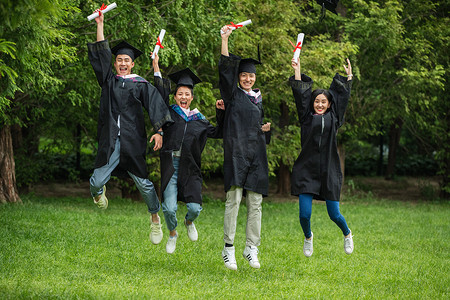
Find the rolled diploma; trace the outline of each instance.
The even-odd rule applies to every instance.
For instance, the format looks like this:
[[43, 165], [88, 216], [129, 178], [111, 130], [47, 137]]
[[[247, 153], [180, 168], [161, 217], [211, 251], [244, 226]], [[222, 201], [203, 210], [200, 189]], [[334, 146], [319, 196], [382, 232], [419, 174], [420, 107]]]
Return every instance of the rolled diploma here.
[[[240, 25], [244, 26], [248, 25], [252, 23], [251, 19], [244, 21], [237, 24], [235, 25]], [[221, 29], [220, 31], [222, 35], [224, 33]], [[232, 26], [232, 30], [234, 30], [237, 28], [233, 27]]]
[[[162, 45], [162, 43], [163, 39], [166, 32], [166, 30], [162, 29], [161, 30], [159, 36], [159, 40]], [[159, 45], [155, 45], [155, 47], [152, 54], [152, 59], [154, 59], [156, 54], [157, 54], [160, 48], [160, 46]]]
[[[301, 43], [300, 46], [302, 47], [303, 45], [304, 33], [300, 33], [297, 38], [297, 42], [295, 46], [297, 46], [299, 42]], [[297, 62], [300, 55], [301, 49], [299, 49], [297, 48], [294, 53], [293, 59], [294, 58]]]
[[[102, 13], [105, 13], [117, 7], [117, 4], [115, 2], [108, 5], [103, 11], [102, 9]], [[99, 16], [99, 12], [96, 12], [92, 14], [87, 17], [88, 21], [90, 21], [98, 17]]]

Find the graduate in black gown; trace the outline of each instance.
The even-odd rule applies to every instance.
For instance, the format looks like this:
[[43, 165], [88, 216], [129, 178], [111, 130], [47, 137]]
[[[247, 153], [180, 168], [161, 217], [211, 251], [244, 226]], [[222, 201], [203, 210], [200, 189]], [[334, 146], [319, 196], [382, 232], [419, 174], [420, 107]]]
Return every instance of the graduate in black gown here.
[[162, 206], [165, 219], [170, 235], [166, 245], [167, 254], [175, 251], [178, 234], [176, 229], [177, 225], [177, 201], [185, 202], [188, 210], [183, 222], [186, 227], [188, 238], [192, 241], [197, 241], [198, 235], [194, 222], [202, 209], [202, 191], [201, 154], [206, 144], [207, 138], [222, 138], [222, 126], [224, 115], [224, 105], [222, 100], [216, 101], [216, 115], [217, 127], [213, 126], [197, 109], [191, 109], [191, 104], [194, 99], [194, 85], [202, 81], [188, 68], [169, 75], [170, 79], [176, 84], [174, 95], [175, 104], [169, 105], [170, 83], [168, 79], [162, 78], [158, 64], [159, 58], [156, 54], [153, 63], [155, 74], [154, 84], [160, 92], [166, 104], [175, 123], [172, 125], [163, 127], [164, 135], [164, 142], [160, 153], [161, 171], [161, 189], [163, 193]]
[[247, 209], [246, 244], [243, 254], [252, 268], [260, 268], [260, 264], [257, 256], [261, 238], [261, 234], [262, 198], [268, 194], [268, 166], [266, 146], [270, 139], [270, 123], [264, 123], [264, 114], [261, 93], [259, 89], [252, 89], [256, 79], [256, 67], [260, 62], [253, 59], [243, 59], [228, 52], [228, 39], [232, 31], [232, 27], [228, 25], [221, 28], [221, 36], [222, 40], [221, 55], [219, 62], [219, 82], [221, 95], [225, 105], [224, 135], [223, 139], [224, 149], [224, 179], [226, 195], [226, 200], [224, 222], [224, 239], [225, 245], [222, 252], [222, 256], [226, 267], [233, 270], [237, 269], [235, 257], [234, 236], [235, 238], [237, 216], [241, 199], [245, 194]]
[[[124, 41], [111, 49], [103, 33], [104, 17], [101, 13], [96, 19], [97, 25], [97, 42], [88, 44], [88, 56], [101, 89], [98, 126], [98, 150], [95, 163], [95, 169], [90, 180], [90, 190], [96, 205], [102, 209], [107, 209], [106, 185], [112, 173], [117, 175], [128, 174], [134, 181], [145, 201], [151, 214], [151, 229], [150, 238], [153, 243], [158, 244], [162, 239], [162, 233], [160, 220], [158, 213], [160, 206], [158, 198], [152, 182], [148, 178], [145, 156], [147, 147], [147, 135], [145, 127], [143, 108], [145, 108], [155, 130], [161, 130], [162, 126], [173, 123], [169, 111], [157, 89], [143, 78], [130, 72], [135, 64], [134, 60], [143, 53]], [[112, 54], [116, 55], [114, 65], [117, 74], [114, 74], [111, 64]], [[162, 136], [152, 138], [159, 146], [162, 142]]]
[[303, 251], [305, 256], [310, 257], [313, 253], [313, 235], [310, 224], [313, 198], [325, 201], [330, 219], [334, 221], [342, 231], [344, 236], [344, 252], [350, 255], [353, 251], [353, 241], [351, 231], [348, 227], [345, 219], [340, 212], [339, 207], [340, 194], [342, 183], [342, 174], [337, 147], [337, 130], [343, 125], [345, 112], [350, 96], [352, 81], [352, 68], [349, 60], [347, 59], [348, 66], [343, 65], [348, 77], [341, 76], [337, 72], [334, 77], [329, 90], [321, 89], [312, 90], [313, 80], [308, 76], [300, 72], [300, 60], [292, 59], [291, 64], [296, 74], [289, 79], [293, 93], [301, 126], [301, 153], [293, 165], [291, 184], [291, 193], [299, 198], [299, 213], [300, 223], [305, 236]]

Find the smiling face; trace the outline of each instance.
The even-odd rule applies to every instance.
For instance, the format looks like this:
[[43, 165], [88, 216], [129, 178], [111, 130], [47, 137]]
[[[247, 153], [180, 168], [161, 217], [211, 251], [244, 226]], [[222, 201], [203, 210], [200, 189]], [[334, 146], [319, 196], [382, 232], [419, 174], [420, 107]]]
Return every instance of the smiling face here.
[[176, 100], [177, 105], [185, 109], [188, 109], [193, 99], [193, 96], [192, 91], [189, 87], [183, 86], [179, 86], [174, 96], [175, 102]]
[[116, 59], [114, 63], [114, 66], [118, 75], [129, 75], [131, 74], [131, 70], [134, 66], [134, 63], [129, 55], [124, 54], [120, 54], [116, 56]]
[[313, 103], [313, 106], [315, 113], [320, 115], [324, 114], [331, 105], [331, 104], [328, 99], [324, 94], [318, 94]]
[[252, 88], [256, 80], [256, 74], [254, 73], [243, 72], [239, 73], [239, 84], [242, 89], [248, 92], [251, 91]]

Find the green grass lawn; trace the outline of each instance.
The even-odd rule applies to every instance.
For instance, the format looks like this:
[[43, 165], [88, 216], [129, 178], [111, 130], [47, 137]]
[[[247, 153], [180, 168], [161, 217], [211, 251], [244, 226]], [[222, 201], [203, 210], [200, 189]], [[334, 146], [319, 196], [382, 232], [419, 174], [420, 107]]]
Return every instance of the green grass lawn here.
[[88, 198], [45, 198], [33, 196], [23, 196], [24, 205], [0, 205], [0, 299], [35, 298], [103, 298], [200, 299], [282, 298], [345, 299], [365, 298], [372, 299], [449, 299], [450, 243], [449, 202], [418, 202], [414, 203], [380, 200], [370, 198], [354, 198], [341, 202], [341, 210], [354, 234], [355, 250], [351, 256], [344, 253], [342, 234], [336, 225], [328, 218], [325, 205], [320, 202], [313, 204], [312, 228], [314, 232], [314, 255], [307, 259], [302, 252], [303, 238], [298, 219], [298, 204], [291, 202], [278, 203], [266, 201], [263, 205], [262, 238], [259, 257], [262, 269], [252, 269], [241, 255], [245, 245], [246, 205], [241, 205], [235, 242], [238, 267], [237, 272], [226, 269], [221, 259], [224, 203], [211, 200], [204, 204], [204, 209], [196, 223], [200, 238], [196, 243], [189, 241], [181, 221], [187, 209], [181, 204], [177, 215], [180, 223], [177, 249], [171, 256], [164, 251], [169, 232], [164, 228], [164, 237], [161, 245], [152, 245], [149, 239], [149, 215], [144, 204], [118, 198], [111, 199], [107, 211], [99, 211]]

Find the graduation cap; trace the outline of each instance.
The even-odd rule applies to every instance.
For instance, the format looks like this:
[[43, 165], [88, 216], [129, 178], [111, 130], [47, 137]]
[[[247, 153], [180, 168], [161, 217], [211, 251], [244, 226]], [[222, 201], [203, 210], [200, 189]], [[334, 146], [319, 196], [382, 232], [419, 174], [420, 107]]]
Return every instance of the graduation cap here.
[[242, 59], [240, 62], [239, 69], [239, 73], [243, 72], [252, 73], [256, 73], [256, 65], [258, 65], [262, 64], [261, 62], [259, 45], [258, 43], [258, 60], [251, 58]]
[[142, 54], [144, 53], [131, 45], [125, 41], [122, 41], [111, 49], [112, 53], [117, 56], [118, 55], [124, 54], [130, 56], [130, 57], [133, 61]]
[[201, 82], [201, 80], [188, 68], [176, 72], [168, 75], [171, 80], [177, 84], [177, 86], [187, 86], [193, 88], [195, 84], [197, 84]]
[[322, 21], [325, 16], [326, 10], [328, 10], [336, 14], [337, 16], [336, 8], [338, 4], [339, 0], [316, 0], [317, 3], [322, 6], [322, 10], [321, 14], [322, 14], [320, 21]]
[[261, 62], [252, 58], [245, 58], [247, 59], [242, 59], [240, 62], [239, 69], [239, 73], [243, 72], [252, 73], [256, 73], [256, 65], [257, 65], [261, 64]]

